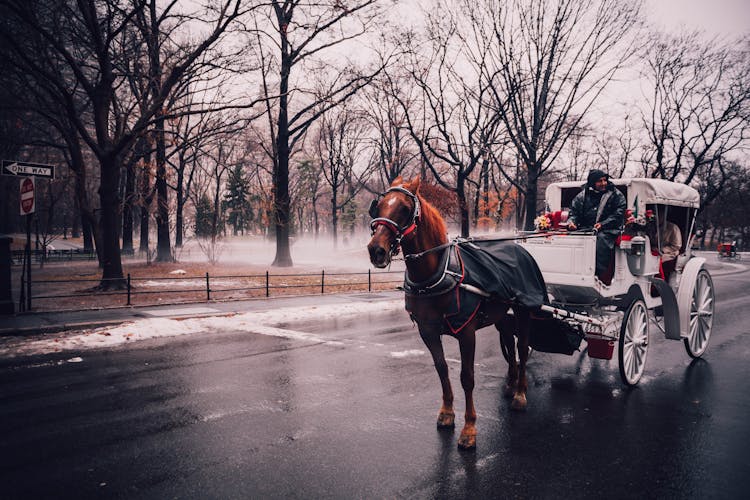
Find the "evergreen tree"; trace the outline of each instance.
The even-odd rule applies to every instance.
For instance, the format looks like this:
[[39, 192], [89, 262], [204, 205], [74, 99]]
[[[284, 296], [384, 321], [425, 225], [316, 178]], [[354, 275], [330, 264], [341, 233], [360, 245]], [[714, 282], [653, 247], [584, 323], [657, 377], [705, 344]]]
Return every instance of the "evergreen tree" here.
[[341, 214], [339, 219], [342, 230], [353, 236], [356, 227], [357, 217], [357, 202], [353, 199], [349, 199], [341, 210]]
[[195, 235], [198, 237], [211, 237], [212, 233], [213, 217], [214, 217], [213, 204], [207, 194], [203, 194], [196, 205], [195, 222]]
[[244, 231], [248, 228], [254, 217], [254, 215], [250, 201], [250, 182], [244, 174], [242, 164], [237, 164], [229, 176], [227, 186], [227, 192], [225, 196], [223, 205], [225, 210], [228, 214], [227, 221], [232, 228], [233, 235], [237, 235], [241, 231], [244, 235]]

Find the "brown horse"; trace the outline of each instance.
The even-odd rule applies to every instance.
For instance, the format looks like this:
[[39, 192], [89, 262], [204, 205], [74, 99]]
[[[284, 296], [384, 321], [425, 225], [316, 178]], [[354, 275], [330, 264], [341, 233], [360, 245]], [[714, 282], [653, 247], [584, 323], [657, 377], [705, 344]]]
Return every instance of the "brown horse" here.
[[[476, 447], [476, 414], [473, 401], [475, 345], [475, 330], [494, 324], [500, 333], [501, 345], [507, 350], [509, 365], [504, 393], [506, 397], [513, 397], [511, 408], [518, 410], [525, 410], [527, 389], [526, 366], [529, 349], [529, 310], [519, 305], [490, 298], [484, 298], [478, 311], [456, 334], [445, 323], [445, 313], [451, 305], [452, 296], [450, 292], [424, 296], [411, 294], [407, 291], [405, 298], [406, 308], [417, 325], [421, 337], [432, 356], [442, 386], [442, 404], [437, 417], [437, 428], [454, 428], [453, 394], [440, 335], [446, 334], [458, 339], [461, 357], [461, 372], [460, 377], [466, 400], [465, 423], [457, 444], [463, 450]], [[389, 265], [392, 257], [402, 249], [405, 256], [408, 279], [413, 282], [427, 282], [438, 273], [442, 255], [449, 247], [445, 222], [436, 209], [419, 195], [419, 177], [405, 183], [399, 176], [378, 202], [373, 202], [371, 209], [373, 235], [368, 245], [370, 260], [375, 267], [383, 268]], [[514, 334], [518, 337], [519, 362], [516, 361]], [[512, 307], [514, 315], [510, 316], [508, 312]]]

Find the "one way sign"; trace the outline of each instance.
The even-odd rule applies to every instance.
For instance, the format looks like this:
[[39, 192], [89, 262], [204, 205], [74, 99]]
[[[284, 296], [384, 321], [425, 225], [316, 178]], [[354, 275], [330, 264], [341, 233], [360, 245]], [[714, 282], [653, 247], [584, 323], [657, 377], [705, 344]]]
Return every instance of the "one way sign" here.
[[43, 177], [53, 179], [54, 177], [54, 165], [49, 165], [15, 161], [2, 160], [2, 175]]

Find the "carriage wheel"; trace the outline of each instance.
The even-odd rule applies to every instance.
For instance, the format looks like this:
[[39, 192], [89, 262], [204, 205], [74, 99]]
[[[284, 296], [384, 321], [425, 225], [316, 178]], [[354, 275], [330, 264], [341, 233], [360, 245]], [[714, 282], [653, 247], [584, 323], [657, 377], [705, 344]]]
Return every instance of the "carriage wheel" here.
[[618, 357], [619, 363], [619, 369], [622, 381], [628, 386], [632, 386], [638, 383], [644, 371], [648, 349], [649, 337], [649, 321], [647, 308], [643, 300], [639, 299], [632, 303], [628, 309], [622, 324], [619, 339]]
[[693, 291], [692, 298], [690, 305], [690, 319], [688, 336], [683, 339], [684, 345], [689, 356], [696, 358], [700, 357], [705, 351], [709, 342], [712, 326], [714, 306], [714, 289], [712, 280], [708, 272], [701, 270], [697, 276]]

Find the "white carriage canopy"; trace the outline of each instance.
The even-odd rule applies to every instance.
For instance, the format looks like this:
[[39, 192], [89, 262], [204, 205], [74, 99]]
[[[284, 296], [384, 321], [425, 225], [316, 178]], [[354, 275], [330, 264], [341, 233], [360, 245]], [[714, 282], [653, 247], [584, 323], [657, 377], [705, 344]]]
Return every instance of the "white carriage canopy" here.
[[[700, 196], [697, 190], [687, 185], [661, 179], [643, 178], [625, 178], [621, 179], [611, 179], [612, 183], [618, 187], [626, 196], [628, 208], [636, 209], [640, 213], [644, 213], [647, 204], [654, 204], [695, 208], [700, 207]], [[572, 199], [586, 183], [581, 181], [567, 181], [550, 184], [546, 189], [546, 198], [550, 210], [555, 211], [569, 208]]]

